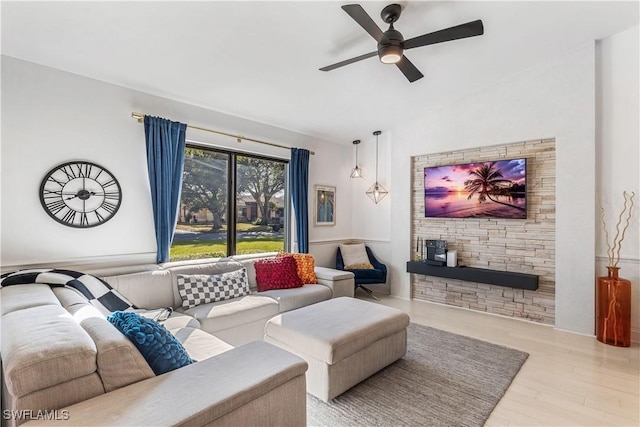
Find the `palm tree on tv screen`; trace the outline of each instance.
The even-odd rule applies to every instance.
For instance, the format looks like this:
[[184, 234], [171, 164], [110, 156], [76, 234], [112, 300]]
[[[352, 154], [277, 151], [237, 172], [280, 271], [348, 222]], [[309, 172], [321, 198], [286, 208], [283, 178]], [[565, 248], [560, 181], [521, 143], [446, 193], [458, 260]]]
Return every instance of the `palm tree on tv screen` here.
[[471, 199], [476, 193], [478, 196], [478, 201], [482, 203], [488, 199], [493, 202], [525, 211], [524, 208], [497, 200], [492, 197], [505, 196], [510, 197], [509, 186], [513, 184], [511, 180], [504, 179], [501, 171], [495, 167], [495, 161], [489, 163], [485, 163], [475, 169], [468, 173], [476, 178], [464, 181], [465, 190], [469, 192], [467, 199]]

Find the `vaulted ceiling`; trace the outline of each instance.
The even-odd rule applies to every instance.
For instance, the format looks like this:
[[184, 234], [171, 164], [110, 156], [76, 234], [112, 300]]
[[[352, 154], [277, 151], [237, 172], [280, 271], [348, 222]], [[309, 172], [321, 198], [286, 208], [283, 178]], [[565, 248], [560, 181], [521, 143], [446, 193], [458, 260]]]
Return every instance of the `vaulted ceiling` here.
[[[328, 72], [318, 71], [320, 67], [376, 50], [376, 42], [339, 7], [347, 2], [322, 1], [272, 2], [203, 1], [195, 2], [2, 2], [2, 54], [223, 112], [335, 142], [346, 143], [371, 133], [371, 129], [390, 129], [406, 120], [419, 118], [420, 114], [466, 96], [523, 70], [565, 54], [580, 45], [609, 36], [639, 23], [638, 1], [533, 2], [429, 1], [401, 2], [404, 11], [395, 26], [406, 39], [477, 19], [484, 20], [485, 35], [406, 51], [407, 56], [426, 76], [410, 84], [394, 65], [381, 64], [376, 57]], [[363, 7], [383, 30], [387, 29], [379, 14], [387, 2], [363, 2]]]

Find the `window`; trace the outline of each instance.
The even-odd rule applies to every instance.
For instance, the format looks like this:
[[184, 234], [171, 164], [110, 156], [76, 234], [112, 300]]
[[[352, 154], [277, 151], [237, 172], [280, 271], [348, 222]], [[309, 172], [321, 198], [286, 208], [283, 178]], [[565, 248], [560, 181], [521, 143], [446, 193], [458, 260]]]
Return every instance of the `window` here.
[[185, 162], [179, 215], [170, 254], [170, 261], [211, 257], [222, 257], [231, 255], [282, 251], [286, 249], [288, 207], [286, 191], [286, 161], [187, 145], [185, 152]]

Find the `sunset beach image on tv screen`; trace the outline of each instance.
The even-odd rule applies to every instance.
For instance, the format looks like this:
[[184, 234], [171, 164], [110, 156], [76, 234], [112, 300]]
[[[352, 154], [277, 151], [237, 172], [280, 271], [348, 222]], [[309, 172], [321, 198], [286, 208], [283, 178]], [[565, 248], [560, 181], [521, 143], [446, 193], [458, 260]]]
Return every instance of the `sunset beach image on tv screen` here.
[[458, 218], [485, 217], [521, 219], [526, 219], [526, 158], [430, 167], [424, 168], [424, 189], [425, 217], [443, 217]]

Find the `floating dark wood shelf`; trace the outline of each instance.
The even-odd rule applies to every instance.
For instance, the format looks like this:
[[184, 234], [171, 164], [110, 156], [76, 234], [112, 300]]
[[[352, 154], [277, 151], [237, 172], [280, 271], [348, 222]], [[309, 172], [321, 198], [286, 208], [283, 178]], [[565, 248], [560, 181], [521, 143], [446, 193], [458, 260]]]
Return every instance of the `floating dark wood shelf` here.
[[424, 262], [416, 261], [409, 261], [407, 264], [407, 272], [412, 273], [475, 282], [529, 290], [538, 290], [538, 285], [539, 277], [536, 275], [471, 267], [445, 267], [430, 265]]

